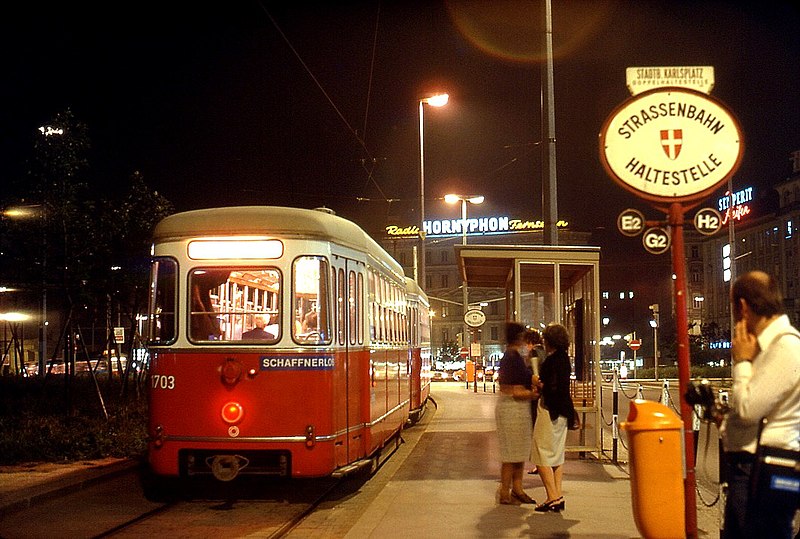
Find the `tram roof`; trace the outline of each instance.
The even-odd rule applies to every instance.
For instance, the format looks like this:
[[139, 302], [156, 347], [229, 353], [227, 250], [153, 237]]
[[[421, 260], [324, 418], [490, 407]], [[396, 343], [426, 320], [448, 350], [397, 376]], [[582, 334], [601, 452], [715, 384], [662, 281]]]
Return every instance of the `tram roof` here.
[[372, 254], [388, 264], [387, 268], [401, 275], [404, 274], [402, 268], [380, 245], [355, 223], [324, 210], [274, 206], [234, 206], [232, 207], [210, 208], [177, 213], [169, 216], [158, 223], [153, 234], [153, 239], [157, 242], [183, 239], [200, 236], [266, 235], [280, 237], [290, 237], [335, 242], [341, 245]]

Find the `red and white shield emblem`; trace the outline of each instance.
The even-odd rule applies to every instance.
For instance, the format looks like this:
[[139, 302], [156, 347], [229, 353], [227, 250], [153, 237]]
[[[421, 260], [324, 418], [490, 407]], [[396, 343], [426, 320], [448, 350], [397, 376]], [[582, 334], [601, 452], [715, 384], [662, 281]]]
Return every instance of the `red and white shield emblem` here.
[[669, 159], [674, 160], [679, 156], [682, 146], [682, 129], [669, 129], [667, 130], [660, 130], [661, 145], [665, 153]]

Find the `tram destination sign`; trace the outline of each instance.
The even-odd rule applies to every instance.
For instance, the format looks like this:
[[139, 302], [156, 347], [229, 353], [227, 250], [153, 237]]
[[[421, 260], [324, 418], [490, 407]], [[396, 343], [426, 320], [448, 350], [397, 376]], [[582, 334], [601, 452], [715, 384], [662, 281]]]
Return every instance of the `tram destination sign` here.
[[623, 187], [639, 197], [657, 203], [692, 202], [707, 197], [738, 169], [744, 150], [743, 136], [738, 121], [725, 105], [705, 94], [688, 88], [668, 87], [646, 91], [622, 103], [607, 119], [600, 133], [600, 159], [608, 175]]

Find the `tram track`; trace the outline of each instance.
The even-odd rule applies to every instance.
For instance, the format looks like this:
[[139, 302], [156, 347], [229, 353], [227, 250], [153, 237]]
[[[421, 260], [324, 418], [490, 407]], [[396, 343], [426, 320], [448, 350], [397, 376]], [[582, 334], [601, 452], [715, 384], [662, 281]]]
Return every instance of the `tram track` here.
[[138, 523], [153, 517], [166, 511], [178, 503], [177, 501], [165, 503], [161, 506], [146, 512], [103, 532], [92, 537], [92, 539], [98, 539], [110, 537], [127, 529], [132, 527]]
[[328, 479], [293, 482], [285, 481], [260, 483], [251, 480], [237, 484], [215, 485], [209, 481], [194, 492], [190, 489], [177, 499], [163, 503], [151, 509], [110, 524], [106, 529], [86, 535], [95, 539], [106, 538], [138, 537], [160, 534], [193, 537], [255, 535], [272, 538], [286, 537], [293, 529], [327, 500], [334, 496], [345, 479]]
[[[387, 445], [372, 470], [367, 469], [342, 477], [299, 480], [265, 480], [261, 478], [242, 478], [229, 482], [221, 482], [207, 478], [182, 483], [173, 498], [135, 514], [127, 514], [124, 519], [106, 523], [106, 528], [99, 531], [95, 529], [84, 536], [97, 539], [104, 538], [139, 537], [147, 535], [166, 534], [188, 537], [229, 536], [232, 532], [236, 535], [256, 535], [273, 539], [287, 537], [317, 511], [320, 506], [334, 506], [337, 501], [363, 489], [368, 482], [372, 482], [405, 441], [399, 436], [396, 441]], [[100, 510], [99, 504], [93, 504], [94, 510]]]

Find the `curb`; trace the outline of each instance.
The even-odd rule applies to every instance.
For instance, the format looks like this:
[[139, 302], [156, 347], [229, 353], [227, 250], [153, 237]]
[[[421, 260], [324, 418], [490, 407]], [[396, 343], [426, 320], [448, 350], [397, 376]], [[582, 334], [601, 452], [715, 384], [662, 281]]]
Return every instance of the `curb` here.
[[[139, 466], [139, 462], [134, 459], [124, 459], [112, 463], [79, 468], [50, 480], [45, 477], [42, 481], [21, 488], [0, 496], [0, 513], [8, 514], [29, 508], [46, 501], [79, 491], [91, 485], [125, 473]], [[79, 462], [76, 466], [81, 466]]]

